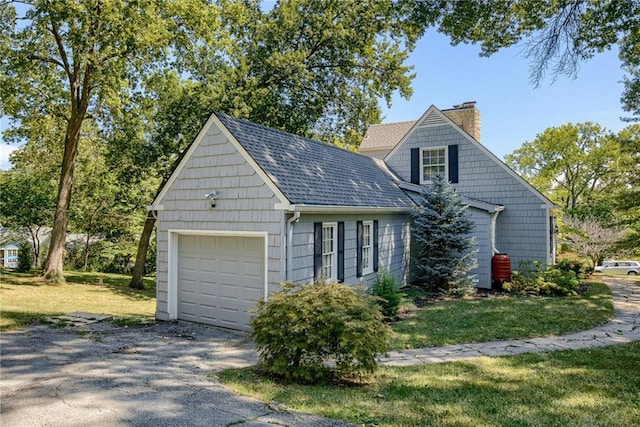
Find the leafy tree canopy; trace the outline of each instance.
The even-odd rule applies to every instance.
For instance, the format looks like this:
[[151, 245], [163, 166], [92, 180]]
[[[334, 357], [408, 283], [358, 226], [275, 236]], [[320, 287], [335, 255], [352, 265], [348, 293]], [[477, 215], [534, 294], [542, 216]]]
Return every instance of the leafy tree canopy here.
[[533, 142], [526, 142], [512, 153], [505, 157], [506, 162], [533, 184], [537, 188], [549, 196], [556, 203], [568, 209], [574, 209], [593, 201], [596, 196], [611, 191], [616, 182], [618, 169], [615, 161], [619, 153], [619, 145], [613, 135], [598, 125], [588, 122], [587, 123], [569, 124], [547, 129], [536, 137]]
[[618, 47], [621, 67], [626, 74], [623, 80], [624, 88], [621, 99], [623, 108], [634, 116], [631, 120], [640, 120], [640, 9], [640, 3], [636, 0], [557, 0], [551, 1], [529, 0], [512, 1], [508, 0], [472, 0], [464, 1], [430, 0], [421, 1], [401, 0], [401, 3], [412, 9], [411, 21], [414, 25], [424, 28], [435, 26], [441, 32], [451, 37], [452, 43], [480, 43], [482, 55], [489, 56], [500, 49], [524, 42], [524, 51], [532, 61], [531, 70], [532, 81], [539, 84], [549, 70], [554, 78], [561, 73], [575, 78], [581, 61], [587, 60], [600, 52]]

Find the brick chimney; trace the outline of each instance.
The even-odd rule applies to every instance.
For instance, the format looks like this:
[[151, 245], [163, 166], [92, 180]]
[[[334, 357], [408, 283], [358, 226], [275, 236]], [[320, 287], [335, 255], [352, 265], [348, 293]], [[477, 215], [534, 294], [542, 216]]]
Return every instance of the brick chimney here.
[[475, 105], [476, 101], [468, 101], [458, 105], [454, 105], [453, 109], [441, 110], [445, 115], [454, 122], [480, 143], [480, 135], [481, 123], [480, 114]]

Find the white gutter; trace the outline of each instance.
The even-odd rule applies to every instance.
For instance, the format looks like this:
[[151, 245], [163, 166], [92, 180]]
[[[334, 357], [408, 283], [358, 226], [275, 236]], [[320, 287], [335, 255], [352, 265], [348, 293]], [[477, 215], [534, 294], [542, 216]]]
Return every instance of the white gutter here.
[[293, 244], [293, 223], [298, 222], [301, 215], [301, 211], [294, 211], [293, 216], [287, 220], [287, 243], [286, 252], [287, 262], [286, 271], [287, 269], [286, 280], [292, 281], [293, 277], [292, 274], [293, 252], [292, 248]]
[[411, 211], [413, 207], [373, 207], [351, 206], [318, 205], [301, 205], [298, 204], [294, 205], [289, 205], [289, 212], [317, 213], [334, 214], [357, 213], [377, 213], [381, 214], [386, 213], [407, 213]]
[[505, 206], [496, 206], [495, 211], [491, 213], [491, 224], [490, 228], [491, 240], [492, 255], [499, 254], [500, 252], [496, 247], [496, 227], [497, 220], [499, 213], [505, 210]]

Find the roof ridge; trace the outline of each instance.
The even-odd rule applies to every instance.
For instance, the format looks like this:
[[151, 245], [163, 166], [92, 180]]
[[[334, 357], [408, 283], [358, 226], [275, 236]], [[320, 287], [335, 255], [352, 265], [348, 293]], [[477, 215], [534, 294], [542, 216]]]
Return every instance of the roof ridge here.
[[385, 123], [372, 124], [368, 126], [370, 127], [375, 126], [382, 126], [398, 124], [413, 123], [414, 123], [419, 119], [416, 119], [412, 120], [407, 120], [395, 122]]
[[230, 119], [239, 121], [244, 123], [248, 125], [256, 126], [267, 130], [273, 132], [275, 132], [295, 137], [306, 141], [307, 142], [318, 144], [334, 149], [340, 150], [345, 152], [359, 156], [368, 158], [369, 157], [356, 152], [343, 148], [331, 143], [314, 139], [271, 127], [245, 119], [232, 116], [218, 111], [213, 111], [216, 116], [222, 115]]

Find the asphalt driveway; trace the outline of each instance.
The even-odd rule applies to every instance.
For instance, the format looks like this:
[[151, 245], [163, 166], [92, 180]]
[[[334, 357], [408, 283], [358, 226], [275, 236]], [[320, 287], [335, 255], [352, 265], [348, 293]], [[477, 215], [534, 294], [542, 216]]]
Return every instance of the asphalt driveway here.
[[256, 363], [256, 354], [244, 335], [196, 324], [163, 322], [154, 325], [125, 328], [102, 322], [80, 327], [64, 327], [42, 326], [0, 334], [0, 426], [229, 426], [343, 426], [348, 424], [313, 416], [279, 409], [274, 405], [235, 395], [208, 374], [229, 367], [247, 366]]

